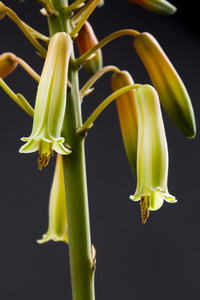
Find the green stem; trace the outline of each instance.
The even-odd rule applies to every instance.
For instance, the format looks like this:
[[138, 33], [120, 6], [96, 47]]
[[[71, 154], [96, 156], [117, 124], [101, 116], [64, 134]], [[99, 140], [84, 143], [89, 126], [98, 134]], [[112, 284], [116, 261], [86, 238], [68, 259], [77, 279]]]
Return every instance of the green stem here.
[[70, 6], [66, 7], [65, 11], [68, 12], [72, 12], [77, 9], [83, 6], [84, 6], [84, 4], [85, 0], [77, 0], [73, 2]]
[[122, 88], [113, 93], [102, 102], [95, 110], [85, 122], [77, 131], [77, 134], [81, 134], [86, 131], [90, 128], [92, 127], [93, 123], [95, 120], [104, 109], [114, 100], [118, 97], [127, 92], [134, 89], [135, 89], [142, 85], [140, 84], [134, 84]]
[[[77, 135], [76, 130], [82, 125], [82, 121], [80, 101], [79, 90], [78, 71], [74, 69], [74, 65], [72, 62], [74, 58], [74, 54], [72, 52], [68, 74], [68, 79], [70, 82], [70, 86], [68, 89], [66, 111], [62, 134], [65, 139], [72, 149], [72, 153], [69, 155], [63, 156], [63, 162], [66, 191], [67, 211], [69, 242], [69, 250], [70, 266], [72, 290], [73, 300], [94, 300], [94, 267], [91, 242], [88, 201], [85, 164], [84, 141], [84, 135]], [[66, 13], [63, 12], [67, 5], [68, 4], [66, 0], [52, 0], [54, 7], [59, 13], [59, 17], [55, 18], [49, 18], [49, 27], [51, 35], [58, 31], [70, 32], [69, 21], [66, 21]]]
[[81, 89], [80, 92], [81, 99], [82, 98], [86, 95], [88, 95], [88, 92], [94, 83], [102, 76], [106, 73], [108, 72], [112, 72], [117, 73], [121, 71], [116, 67], [114, 66], [108, 66], [104, 67], [93, 75], [86, 83]]
[[8, 7], [6, 7], [6, 13], [10, 18], [12, 20], [16, 23], [21, 30], [27, 38], [40, 53], [44, 58], [46, 55], [46, 49], [39, 43], [38, 42], [31, 34], [27, 28], [17, 15], [16, 16], [15, 12]]
[[72, 38], [76, 37], [76, 36], [83, 25], [85, 21], [86, 21], [98, 4], [99, 4], [100, 0], [90, 0], [70, 21], [72, 25], [76, 24], [76, 25], [72, 30], [70, 33], [70, 35]]
[[4, 81], [0, 78], [0, 85], [2, 88], [15, 103], [19, 105], [22, 109], [32, 117], [34, 116], [34, 111], [33, 109], [27, 101], [21, 94], [17, 94], [17, 95], [12, 91]]
[[12, 61], [17, 62], [30, 76], [38, 82], [40, 81], [40, 77], [26, 62], [22, 59], [16, 56], [15, 57], [11, 57]]
[[47, 47], [50, 39], [50, 38], [37, 31], [24, 22], [22, 21], [21, 21], [22, 23], [27, 29], [30, 33], [36, 40], [39, 40], [42, 41]]
[[82, 65], [85, 61], [87, 61], [89, 57], [99, 49], [101, 48], [108, 43], [113, 40], [119, 37], [127, 35], [135, 36], [139, 35], [139, 32], [131, 29], [127, 29], [123, 30], [120, 30], [113, 33], [106, 37], [97, 44], [92, 48], [77, 59], [74, 60], [74, 63], [78, 65]]

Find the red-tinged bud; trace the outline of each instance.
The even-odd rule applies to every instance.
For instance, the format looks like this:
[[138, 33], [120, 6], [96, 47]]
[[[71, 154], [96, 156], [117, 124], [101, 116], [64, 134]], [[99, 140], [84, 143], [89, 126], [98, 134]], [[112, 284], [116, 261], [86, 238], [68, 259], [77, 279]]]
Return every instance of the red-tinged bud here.
[[134, 38], [134, 45], [135, 49], [140, 57], [146, 68], [148, 72], [152, 82], [155, 88], [158, 93], [161, 103], [168, 115], [174, 123], [186, 136], [190, 138], [194, 137], [196, 133], [196, 129], [195, 118], [191, 101], [187, 91], [182, 81], [177, 72], [171, 63], [161, 47], [156, 40], [151, 34], [147, 33], [143, 33]]
[[13, 72], [16, 67], [17, 67], [18, 63], [13, 60], [15, 57], [15, 55], [11, 53], [2, 53], [4, 54], [0, 55], [0, 78], [3, 78], [7, 76], [12, 72]]
[[[76, 40], [77, 45], [80, 53], [82, 55], [93, 47], [98, 43], [98, 41], [91, 26], [88, 21], [86, 21], [79, 32], [77, 37]], [[86, 62], [85, 61], [84, 66], [87, 71], [90, 75], [93, 75], [102, 68], [102, 53], [101, 49], [98, 49], [95, 53], [95, 55]]]
[[[137, 146], [137, 132], [138, 128], [137, 123], [137, 116], [134, 98], [134, 91], [132, 90], [116, 98], [116, 102], [118, 114], [121, 130], [123, 140], [128, 159], [132, 169], [136, 176], [136, 168]], [[133, 80], [130, 74], [126, 71], [122, 71], [113, 74], [111, 82], [112, 88], [114, 92], [126, 86], [134, 84]]]
[[125, 0], [131, 2], [140, 6], [146, 9], [155, 13], [166, 15], [171, 15], [175, 13], [177, 9], [176, 8], [176, 7], [169, 2], [165, 0]]

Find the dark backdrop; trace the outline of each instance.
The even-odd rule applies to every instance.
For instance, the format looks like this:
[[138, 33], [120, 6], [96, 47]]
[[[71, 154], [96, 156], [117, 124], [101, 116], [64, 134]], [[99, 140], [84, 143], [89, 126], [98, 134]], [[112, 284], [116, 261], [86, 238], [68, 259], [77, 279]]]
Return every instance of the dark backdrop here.
[[[136, 182], [127, 161], [121, 138], [115, 105], [113, 102], [96, 121], [86, 140], [86, 149], [92, 242], [97, 250], [96, 291], [96, 299], [135, 300], [153, 299], [152, 300], [199, 299], [200, 289], [199, 283], [200, 275], [200, 221], [199, 217], [200, 205], [200, 187], [199, 130], [195, 139], [189, 140], [173, 126], [163, 111], [170, 156], [169, 175], [169, 191], [179, 199], [177, 204], [164, 203], [163, 207], [157, 212], [152, 212], [146, 225], [141, 224], [139, 203], [135, 203], [129, 200], [129, 195], [134, 193]], [[54, 169], [55, 158], [51, 159], [48, 167], [41, 172], [37, 171], [37, 154], [19, 154], [18, 150], [22, 144], [20, 137], [30, 135], [32, 121], [8, 97], [4, 92], [0, 89], [0, 128], [1, 132], [0, 163], [0, 292], [0, 300], [12, 300], [16, 299], [61, 300], [71, 299], [71, 294], [68, 255], [68, 246], [63, 243], [50, 242], [39, 246], [35, 241], [47, 231], [48, 219], [48, 197]], [[199, 120], [199, 66], [200, 41], [198, 26], [197, 8], [184, 4], [189, 2], [173, 0], [179, 9], [175, 15], [169, 17], [156, 15], [128, 2], [121, 0], [105, 0], [105, 6], [94, 13], [89, 19], [92, 24], [99, 40], [116, 30], [124, 28], [131, 28], [141, 31], [149, 31], [156, 37], [181, 76], [192, 99], [197, 119], [197, 131], [200, 127]], [[142, 64], [134, 51], [131, 37], [123, 37], [103, 47], [104, 65], [112, 64], [130, 72], [136, 82], [150, 83], [149, 78]], [[33, 48], [13, 22], [6, 17], [0, 22], [0, 52], [10, 51], [23, 58], [39, 73], [42, 65]], [[10, 0], [4, 0], [5, 4], [13, 8], [22, 19], [38, 30], [48, 35], [45, 18], [38, 12], [40, 5], [34, 1], [28, 0], [20, 4]], [[37, 84], [19, 67], [5, 80], [15, 92], [20, 92], [34, 105]], [[102, 100], [111, 93], [110, 80], [111, 74], [106, 74], [95, 86], [95, 92], [85, 100], [83, 107], [84, 120]], [[89, 78], [85, 71], [81, 70], [81, 85]]]

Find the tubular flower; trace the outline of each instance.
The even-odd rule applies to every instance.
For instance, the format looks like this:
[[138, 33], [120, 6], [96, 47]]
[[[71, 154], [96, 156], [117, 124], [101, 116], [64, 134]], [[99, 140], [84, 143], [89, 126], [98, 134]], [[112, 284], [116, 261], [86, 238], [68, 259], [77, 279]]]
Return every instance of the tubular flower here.
[[70, 36], [67, 33], [61, 32], [55, 34], [52, 38], [50, 42], [48, 51], [41, 77], [38, 88], [36, 99], [34, 118], [32, 132], [30, 137], [22, 138], [22, 141], [28, 142], [20, 148], [20, 152], [27, 153], [33, 152], [39, 150], [38, 166], [40, 170], [48, 164], [49, 159], [53, 154], [53, 150], [61, 154], [70, 154], [71, 150], [63, 145], [65, 139], [60, 136], [63, 122], [66, 104], [67, 77], [68, 71], [68, 64], [71, 51], [72, 43]]
[[168, 115], [174, 123], [186, 136], [190, 138], [194, 137], [196, 133], [196, 129], [195, 120], [193, 109], [190, 98], [186, 89], [181, 79], [171, 63], [162, 49], [154, 37], [148, 33], [142, 33], [137, 36], [134, 40], [134, 46], [137, 52], [145, 66], [148, 72], [152, 82], [154, 86], [158, 93], [161, 102], [164, 108]]
[[175, 13], [177, 9], [176, 8], [176, 7], [167, 1], [165, 0], [125, 0], [134, 3], [146, 9], [155, 13], [167, 15], [171, 15]]
[[67, 243], [68, 243], [68, 232], [67, 215], [66, 200], [65, 189], [64, 176], [62, 160], [62, 157], [59, 153], [57, 156], [55, 171], [52, 185], [50, 194], [49, 207], [49, 225], [48, 230], [46, 234], [44, 234], [42, 239], [37, 241], [39, 244], [44, 243], [50, 240], [57, 241], [63, 241]]
[[[130, 164], [135, 175], [136, 175], [136, 167], [137, 145], [137, 117], [134, 99], [134, 91], [132, 91], [125, 93], [116, 99], [117, 110], [121, 129], [122, 136], [125, 148]], [[126, 71], [122, 71], [120, 72], [114, 73], [111, 80], [112, 88], [114, 92], [123, 87], [134, 84], [133, 80], [130, 74]]]
[[18, 63], [13, 61], [12, 58], [13, 58], [16, 56], [12, 53], [4, 53], [0, 55], [0, 78], [3, 78], [7, 76], [12, 72], [13, 72], [16, 67], [17, 67]]
[[158, 210], [162, 205], [164, 199], [168, 202], [176, 202], [175, 198], [168, 193], [167, 185], [168, 169], [168, 151], [167, 144], [163, 122], [160, 107], [158, 95], [154, 88], [148, 85], [144, 85], [144, 86], [137, 88], [134, 95], [138, 121], [138, 135], [137, 158], [137, 185], [135, 194], [129, 197], [134, 201], [140, 200], [142, 223], [145, 223], [149, 214], [149, 210]]
[[[82, 55], [93, 47], [98, 43], [98, 41], [91, 26], [88, 21], [86, 21], [80, 30], [76, 39], [76, 41], [80, 54]], [[93, 75], [102, 68], [102, 53], [101, 49], [99, 49], [95, 52], [95, 56], [91, 57], [89, 60], [84, 63], [84, 66], [87, 71], [90, 75]]]

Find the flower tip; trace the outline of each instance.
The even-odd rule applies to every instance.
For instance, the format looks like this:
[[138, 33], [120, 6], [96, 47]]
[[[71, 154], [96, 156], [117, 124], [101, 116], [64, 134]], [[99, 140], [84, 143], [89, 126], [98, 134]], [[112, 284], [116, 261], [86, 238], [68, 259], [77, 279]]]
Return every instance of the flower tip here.
[[56, 242], [60, 241], [64, 242], [68, 244], [68, 233], [64, 236], [60, 237], [56, 235], [51, 235], [51, 233], [49, 232], [45, 233], [47, 234], [43, 234], [42, 238], [35, 241], [39, 244], [43, 244], [52, 240], [52, 241]]
[[51, 239], [47, 237], [47, 234], [44, 234], [41, 239], [36, 240], [36, 241], [38, 244], [42, 244], [50, 240]]
[[192, 131], [187, 134], [187, 136], [190, 140], [191, 139], [195, 138], [196, 134], [196, 127], [192, 129]]
[[3, 78], [7, 76], [14, 71], [18, 64], [15, 60], [16, 56], [12, 53], [7, 52], [0, 55], [0, 78]]

